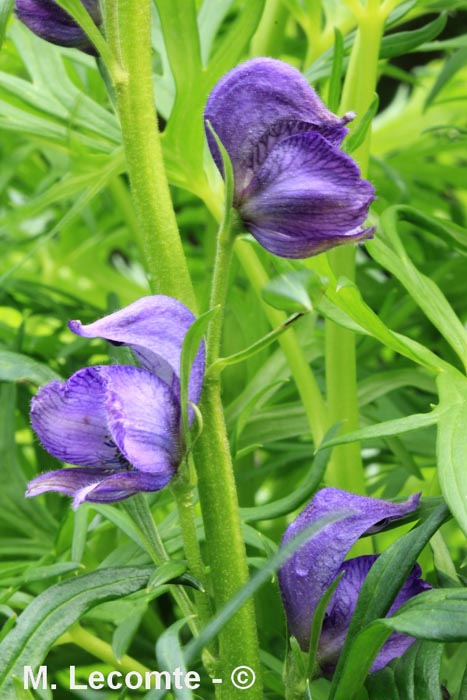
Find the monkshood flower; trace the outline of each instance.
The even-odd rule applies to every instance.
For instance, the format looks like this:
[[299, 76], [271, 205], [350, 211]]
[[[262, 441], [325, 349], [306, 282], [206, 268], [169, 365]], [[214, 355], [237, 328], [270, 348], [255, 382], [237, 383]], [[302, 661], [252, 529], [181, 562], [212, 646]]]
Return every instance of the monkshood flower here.
[[[345, 126], [355, 116], [350, 112], [341, 119], [328, 110], [298, 70], [280, 61], [258, 57], [235, 68], [222, 78], [210, 94], [205, 111], [205, 120], [209, 121], [230, 156], [234, 173], [234, 204], [245, 226], [264, 248], [277, 255], [289, 258], [305, 258], [344, 243], [360, 241], [371, 237], [375, 229], [362, 227], [375, 194], [372, 185], [360, 177], [360, 172], [353, 159], [340, 150], [341, 143], [348, 130]], [[211, 152], [219, 170], [223, 171], [220, 153], [213, 137], [208, 128], [207, 137]]]
[[[77, 48], [88, 53], [95, 54], [95, 50], [86, 35], [72, 17], [53, 0], [16, 0], [16, 15], [32, 32], [48, 42], [65, 47]], [[99, 0], [80, 0], [98, 27], [102, 21], [99, 5]]]
[[[327, 526], [316, 536], [303, 545], [283, 566], [279, 572], [279, 583], [290, 632], [295, 636], [304, 652], [308, 649], [312, 619], [320, 599], [339, 574], [344, 573], [331, 598], [326, 612], [319, 642], [318, 660], [322, 673], [328, 677], [332, 676], [344, 643], [360, 590], [367, 575], [377, 556], [361, 556], [343, 561], [345, 557], [359, 537], [380, 531], [392, 522], [412, 512], [417, 508], [420, 495], [413, 495], [407, 501], [397, 504], [382, 500], [356, 495], [334, 488], [325, 488], [319, 491], [286, 531], [282, 541], [282, 546], [322, 517], [340, 511], [350, 511], [345, 518]], [[415, 639], [401, 634], [392, 634], [375, 659], [371, 671], [376, 671], [384, 667], [393, 659], [402, 655]], [[420, 578], [421, 571], [419, 566], [415, 564], [388, 613], [390, 615], [410, 598], [430, 588], [429, 584]]]
[[[69, 321], [69, 327], [75, 334], [88, 338], [103, 338], [117, 345], [129, 345], [139, 363], [139, 367], [131, 365], [93, 366], [79, 370], [65, 382], [54, 381], [40, 388], [32, 402], [31, 413], [32, 425], [44, 448], [57, 459], [76, 466], [42, 474], [29, 482], [27, 496], [34, 496], [51, 490], [74, 496], [74, 508], [84, 501], [105, 503], [121, 500], [139, 492], [160, 490], [172, 479], [182, 458], [180, 392], [180, 357], [184, 338], [195, 317], [183, 304], [169, 297], [159, 295], [146, 297], [89, 325], [82, 325], [80, 321]], [[204, 374], [205, 352], [202, 344], [192, 366], [188, 390], [188, 400], [195, 404], [199, 402]]]

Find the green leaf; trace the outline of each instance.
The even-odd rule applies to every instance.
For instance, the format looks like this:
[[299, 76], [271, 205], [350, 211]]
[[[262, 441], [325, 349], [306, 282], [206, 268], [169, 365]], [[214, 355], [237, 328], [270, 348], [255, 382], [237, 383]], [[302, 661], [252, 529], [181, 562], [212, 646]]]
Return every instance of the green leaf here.
[[148, 583], [148, 589], [150, 590], [161, 586], [182, 575], [186, 570], [186, 566], [183, 562], [175, 561], [167, 561], [156, 568]]
[[392, 207], [385, 211], [381, 219], [384, 233], [368, 243], [368, 248], [372, 256], [384, 267], [397, 277], [424, 313], [445, 338], [467, 368], [467, 332], [444, 295], [436, 284], [429, 278], [420, 272], [412, 262], [407, 254], [397, 230], [400, 218], [403, 218], [403, 212], [397, 207]]
[[466, 429], [467, 421], [467, 379], [452, 373], [442, 373], [438, 379], [438, 383], [440, 398], [440, 404], [445, 410], [439, 421], [437, 443], [438, 476], [443, 495], [452, 513], [462, 530], [467, 534], [467, 503], [465, 497], [467, 490], [467, 433]]
[[438, 422], [447, 411], [438, 407], [429, 413], [423, 414], [415, 414], [398, 419], [387, 421], [356, 430], [341, 436], [334, 438], [328, 442], [323, 442], [323, 447], [333, 447], [337, 445], [346, 444], [353, 442], [359, 442], [364, 440], [382, 438], [392, 436], [397, 436], [404, 433], [438, 424]]
[[160, 19], [166, 48], [178, 93], [191, 92], [194, 79], [198, 78], [201, 68], [200, 44], [197, 24], [196, 7], [194, 0], [154, 0]]
[[148, 568], [128, 568], [102, 569], [52, 586], [39, 595], [26, 609], [19, 618], [16, 627], [0, 644], [0, 655], [2, 662], [0, 673], [0, 688], [2, 692], [2, 700], [14, 700], [15, 696], [11, 680], [14, 675], [22, 677], [23, 668], [26, 664], [36, 668], [43, 662], [50, 648], [61, 636], [91, 608], [101, 602], [128, 595], [139, 590], [146, 585], [152, 570]]
[[209, 78], [209, 84], [212, 85], [223, 75], [229, 71], [239, 60], [243, 56], [245, 48], [256, 30], [262, 16], [265, 4], [265, 0], [247, 0], [223, 37], [211, 58], [207, 70]]
[[0, 49], [2, 47], [5, 35], [7, 25], [14, 6], [14, 0], [4, 0], [0, 6]]
[[467, 47], [458, 50], [447, 59], [435, 82], [425, 100], [424, 109], [427, 109], [433, 102], [442, 89], [456, 73], [464, 67], [467, 63]]
[[243, 350], [229, 356], [220, 358], [213, 363], [209, 369], [209, 372], [213, 371], [215, 373], [222, 371], [225, 367], [240, 363], [245, 361], [252, 357], [266, 348], [274, 342], [298, 320], [302, 317], [303, 313], [296, 313], [285, 320], [283, 324], [269, 333], [259, 340]]
[[391, 630], [419, 638], [435, 642], [460, 642], [467, 641], [467, 627], [465, 623], [467, 615], [467, 588], [448, 588], [446, 589], [433, 589], [422, 593], [410, 599], [389, 618], [385, 618], [381, 622]]
[[401, 700], [397, 688], [394, 677], [394, 673], [391, 667], [387, 666], [376, 673], [369, 674], [365, 684], [369, 696], [369, 700], [379, 700], [383, 697], [387, 700]]
[[459, 690], [459, 700], [467, 700], [467, 667], [462, 678], [461, 686]]
[[83, 566], [78, 562], [57, 562], [57, 563], [41, 566], [33, 566], [27, 569], [22, 578], [24, 582], [28, 582], [41, 581], [50, 578], [54, 578], [80, 569]]
[[202, 61], [204, 66], [208, 63], [211, 50], [214, 40], [219, 29], [234, 0], [204, 0], [198, 15], [198, 28], [200, 37]]
[[69, 13], [76, 21], [86, 34], [102, 59], [105, 63], [110, 74], [114, 76], [118, 73], [118, 63], [111, 50], [100, 31], [94, 22], [81, 0], [56, 0], [57, 4]]
[[115, 657], [119, 662], [127, 652], [135, 634], [136, 633], [144, 615], [146, 612], [147, 607], [146, 602], [142, 604], [138, 602], [134, 606], [131, 614], [119, 623], [114, 632], [112, 638], [112, 649]]
[[[414, 658], [413, 669], [413, 678], [412, 682], [413, 688], [414, 700], [442, 700], [441, 685], [441, 681], [440, 677], [443, 648], [444, 644], [423, 640], [417, 642], [408, 650]], [[398, 666], [403, 657], [396, 666], [396, 679], [398, 676]]]
[[328, 93], [328, 107], [330, 111], [336, 113], [339, 107], [344, 55], [344, 44], [343, 35], [336, 26], [334, 29], [334, 44], [333, 59], [330, 79]]
[[56, 380], [61, 380], [61, 377], [46, 365], [35, 360], [25, 355], [7, 350], [0, 349], [0, 381], [19, 382], [30, 382], [38, 386]]
[[[185, 619], [177, 621], [166, 630], [159, 638], [156, 645], [156, 654], [158, 663], [162, 669], [172, 674], [175, 669], [179, 668], [185, 675], [187, 672], [187, 667], [179, 636], [179, 633], [186, 623]], [[193, 692], [183, 684], [181, 689], [174, 689], [173, 696], [175, 700], [193, 700]], [[166, 690], [155, 691], [148, 693], [144, 700], [159, 700], [166, 696]]]
[[191, 369], [203, 337], [212, 318], [219, 312], [219, 308], [217, 307], [204, 313], [195, 320], [186, 333], [183, 344], [180, 362], [180, 397], [183, 431], [187, 448], [190, 444], [188, 412], [188, 392]]
[[263, 288], [262, 295], [265, 302], [278, 309], [286, 311], [290, 313], [306, 313], [311, 311], [316, 307], [325, 291], [328, 279], [320, 277], [314, 270], [301, 269], [283, 274], [273, 279]]
[[356, 128], [352, 132], [344, 141], [344, 150], [350, 154], [356, 150], [364, 141], [368, 131], [371, 127], [372, 122], [378, 110], [379, 104], [379, 97], [376, 93], [369, 107], [359, 121]]
[[331, 597], [339, 584], [344, 574], [343, 570], [335, 579], [322, 596], [314, 612], [311, 627], [308, 655], [307, 678], [312, 678], [319, 669], [319, 664], [317, 656], [320, 636], [325, 616]]
[[273, 502], [258, 506], [241, 508], [240, 512], [243, 521], [248, 522], [277, 518], [288, 514], [295, 510], [310, 499], [313, 494], [318, 488], [323, 478], [329, 459], [331, 452], [332, 451], [324, 446], [325, 439], [332, 441], [332, 437], [340, 427], [339, 424], [330, 428], [323, 439], [323, 447], [320, 446], [319, 450], [314, 459], [311, 466], [307, 471], [305, 479], [298, 485], [296, 489], [286, 496]]
[[447, 14], [443, 13], [431, 22], [420, 28], [413, 30], [401, 32], [384, 36], [381, 43], [380, 58], [390, 58], [402, 55], [414, 50], [424, 43], [430, 41], [439, 35], [443, 30], [446, 25], [447, 19]]
[[230, 221], [232, 216], [232, 211], [234, 192], [234, 175], [233, 168], [230, 157], [222, 142], [209, 121], [209, 119], [206, 124], [215, 141], [221, 155], [223, 168], [223, 175], [225, 187], [224, 208], [222, 226], [226, 226]]

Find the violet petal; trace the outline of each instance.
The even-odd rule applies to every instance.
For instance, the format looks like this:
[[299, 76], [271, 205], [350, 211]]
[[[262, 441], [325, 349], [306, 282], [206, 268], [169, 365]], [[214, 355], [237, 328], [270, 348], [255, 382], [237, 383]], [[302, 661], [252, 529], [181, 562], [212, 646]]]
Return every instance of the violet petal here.
[[73, 496], [82, 489], [98, 483], [107, 476], [112, 474], [112, 470], [93, 468], [64, 468], [57, 470], [45, 473], [38, 476], [29, 482], [26, 496], [31, 497], [39, 495], [49, 491], [54, 491]]
[[334, 488], [324, 488], [315, 494], [312, 500], [286, 530], [282, 542], [284, 544], [322, 517], [338, 511], [349, 510], [355, 513], [339, 521], [326, 526], [319, 534], [304, 545], [282, 566], [279, 572], [279, 582], [290, 631], [297, 639], [302, 649], [306, 650], [309, 642], [310, 625], [317, 605], [325, 592], [336, 577], [346, 555], [356, 541], [373, 526], [383, 520], [387, 524], [412, 512], [417, 508], [420, 494], [413, 495], [405, 502], [397, 504], [386, 501], [353, 494]]
[[167, 384], [157, 376], [143, 369], [131, 366], [122, 366], [118, 365], [98, 368], [106, 389], [105, 404], [108, 425], [113, 440], [119, 450], [134, 469], [153, 474], [165, 473], [170, 479], [180, 460], [180, 438], [179, 434], [180, 412], [178, 399]]
[[80, 466], [108, 468], [110, 465], [119, 464], [116, 446], [112, 441], [108, 427], [104, 403], [105, 389], [97, 367], [83, 369], [75, 373], [64, 383], [54, 381], [40, 388], [36, 396], [32, 399], [31, 412], [32, 427], [38, 435], [43, 446], [47, 451], [59, 460]]
[[[344, 561], [337, 574], [344, 573], [332, 597], [327, 610], [320, 638], [318, 654], [320, 665], [326, 677], [332, 676], [344, 644], [351, 619], [354, 613], [361, 588], [369, 571], [379, 555], [367, 555], [358, 557]], [[381, 669], [393, 659], [402, 655], [416, 639], [403, 634], [393, 633], [378, 654], [370, 671], [374, 672]], [[388, 617], [409, 599], [432, 587], [420, 578], [421, 570], [417, 563], [412, 569], [388, 612]]]
[[243, 195], [238, 209], [246, 226], [266, 249], [277, 255], [292, 258], [307, 257], [344, 243], [362, 240], [371, 236], [374, 229], [364, 229], [362, 225], [367, 216], [369, 206], [374, 197], [374, 187], [367, 181], [361, 179], [358, 167], [351, 158], [332, 145], [318, 133], [303, 133], [284, 138], [274, 146], [261, 167], [257, 171]]
[[[180, 373], [180, 356], [185, 335], [196, 318], [183, 304], [172, 298], [161, 295], [155, 295], [142, 298], [126, 307], [85, 326], [76, 320], [68, 322], [70, 329], [78, 335], [90, 338], [99, 337], [114, 342], [129, 345], [137, 357], [142, 366], [160, 377], [178, 394]], [[201, 392], [204, 374], [205, 354], [203, 343], [199, 349], [192, 367], [189, 388], [189, 400], [198, 404]]]
[[[269, 58], [257, 58], [244, 63], [227, 73], [216, 85], [209, 96], [205, 112], [205, 119], [209, 121], [229, 154], [232, 161], [235, 179], [235, 191], [237, 195], [247, 186], [253, 174], [258, 145], [265, 141], [265, 135], [277, 124], [284, 121], [306, 123], [308, 129], [316, 131], [323, 129], [335, 143], [341, 141], [346, 132], [343, 126], [351, 117], [339, 118], [327, 109], [299, 71], [284, 62]], [[208, 143], [216, 163], [222, 173], [222, 161], [212, 135], [207, 132]], [[274, 145], [274, 139], [266, 139], [266, 150]]]
[[122, 500], [141, 492], [151, 492], [161, 490], [170, 480], [173, 475], [165, 472], [151, 474], [134, 471], [129, 471], [125, 472], [120, 472], [106, 477], [95, 484], [91, 484], [76, 493], [73, 503], [73, 507], [77, 508], [82, 502], [110, 503]]

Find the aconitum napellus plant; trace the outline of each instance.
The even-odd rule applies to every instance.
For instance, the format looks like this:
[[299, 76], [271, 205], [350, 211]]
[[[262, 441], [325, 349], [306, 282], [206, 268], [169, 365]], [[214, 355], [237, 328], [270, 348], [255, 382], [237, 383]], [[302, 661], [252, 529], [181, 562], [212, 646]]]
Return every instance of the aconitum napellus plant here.
[[[55, 381], [42, 387], [32, 401], [31, 422], [44, 448], [54, 457], [76, 466], [41, 474], [29, 483], [27, 495], [34, 496], [50, 490], [72, 495], [75, 508], [84, 501], [101, 502], [116, 502], [139, 492], [156, 491], [164, 487], [173, 477], [182, 458], [180, 391], [180, 358], [184, 338], [195, 317], [183, 304], [167, 296], [157, 295], [142, 298], [130, 305], [91, 324], [83, 325], [78, 321], [69, 321], [69, 327], [75, 334], [88, 338], [104, 338], [112, 343], [129, 346], [140, 366], [125, 365], [95, 366], [79, 370], [65, 382]], [[195, 404], [199, 401], [204, 375], [204, 344], [198, 351], [192, 367], [188, 390], [188, 400]]]
[[[341, 520], [328, 525], [295, 552], [279, 571], [280, 588], [290, 633], [296, 638], [302, 650], [307, 651], [309, 644], [312, 619], [320, 600], [334, 580], [342, 573], [342, 577], [332, 595], [325, 616], [318, 647], [318, 661], [322, 674], [328, 677], [332, 676], [345, 640], [361, 588], [370, 569], [376, 560], [378, 555], [359, 556], [345, 560], [346, 555], [360, 537], [381, 531], [395, 521], [415, 511], [418, 506], [420, 494], [413, 495], [406, 502], [396, 503], [354, 494], [335, 488], [321, 489], [287, 529], [282, 540], [283, 546], [322, 517], [341, 511], [348, 511], [348, 515]], [[372, 671], [380, 670], [393, 659], [402, 655], [416, 639], [395, 632], [388, 640], [379, 652], [372, 666]], [[421, 568], [415, 564], [388, 612], [389, 615], [414, 596], [432, 587], [420, 578]]]
[[[95, 50], [83, 31], [71, 16], [53, 0], [16, 0], [16, 15], [30, 30], [43, 39], [54, 44], [66, 47], [77, 48], [94, 55]], [[98, 27], [102, 22], [102, 18], [98, 0], [80, 0]]]
[[[372, 236], [374, 228], [364, 226], [374, 194], [374, 187], [360, 176], [360, 171], [355, 161], [341, 150], [341, 144], [348, 131], [346, 124], [354, 118], [353, 113], [347, 113], [341, 118], [329, 111], [298, 70], [281, 61], [258, 57], [235, 68], [222, 78], [210, 94], [205, 111], [205, 117], [227, 150], [233, 166], [235, 187], [234, 202], [244, 225], [265, 249], [277, 255], [288, 258], [305, 258], [345, 243], [362, 241]], [[214, 160], [222, 173], [222, 159], [208, 125], [207, 137]]]

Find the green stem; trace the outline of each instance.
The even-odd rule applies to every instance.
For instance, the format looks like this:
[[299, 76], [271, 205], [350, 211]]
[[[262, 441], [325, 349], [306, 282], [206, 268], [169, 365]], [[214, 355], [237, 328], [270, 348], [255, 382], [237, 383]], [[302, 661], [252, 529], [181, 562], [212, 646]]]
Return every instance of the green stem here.
[[[206, 537], [206, 545], [209, 557], [213, 594], [216, 609], [220, 610], [248, 580], [249, 576], [244, 540], [242, 536], [237, 494], [221, 399], [220, 377], [208, 376], [205, 381], [200, 407], [204, 421], [204, 430], [193, 448], [198, 475], [198, 486]], [[255, 685], [248, 692], [249, 700], [262, 700], [259, 653], [253, 601], [249, 600], [231, 618], [219, 635], [219, 674], [224, 680], [224, 684], [216, 686], [217, 697], [222, 700], [235, 700], [238, 696], [238, 691], [229, 681], [232, 670], [238, 666], [247, 665], [255, 671], [257, 678]], [[228, 287], [228, 279], [234, 239], [233, 234], [234, 222], [224, 221], [218, 236], [217, 251], [211, 296], [211, 308], [219, 305], [222, 310], [225, 306]], [[219, 355], [222, 329], [222, 311], [212, 319], [207, 336], [207, 348], [208, 366], [215, 362]]]
[[83, 649], [90, 654], [112, 667], [126, 673], [135, 671], [143, 675], [151, 670], [128, 655], [124, 655], [120, 660], [116, 658], [110, 645], [77, 624], [71, 627], [66, 634], [61, 637], [58, 641], [59, 644], [71, 643]]
[[288, 11], [282, 0], [266, 0], [265, 7], [260, 22], [251, 42], [251, 56], [269, 56], [276, 57], [280, 55], [285, 34], [284, 30], [288, 17]]
[[[357, 396], [357, 377], [355, 336], [353, 332], [339, 326], [331, 321], [326, 321], [326, 372], [329, 425], [344, 419], [344, 431], [350, 431], [356, 429], [359, 423], [359, 412]], [[352, 109], [358, 116], [356, 122], [363, 116], [371, 103], [376, 88], [378, 59], [384, 19], [371, 2], [358, 18], [359, 25], [356, 42], [353, 48], [344, 87], [340, 110], [343, 113]], [[327, 479], [330, 484], [359, 493], [365, 493], [365, 481], [359, 443], [353, 443], [335, 448], [327, 473]], [[329, 252], [330, 263], [336, 277], [345, 276], [351, 280], [355, 280], [355, 246], [345, 246]], [[370, 146], [370, 131], [361, 146], [352, 155], [360, 166], [363, 176], [367, 174]]]
[[[181, 474], [174, 484], [172, 490], [177, 506], [184, 549], [190, 571], [202, 584], [206, 589], [206, 569], [202, 558], [196, 524], [196, 515], [194, 490], [196, 483], [196, 474], [192, 457], [189, 456]], [[209, 599], [205, 590], [204, 592], [195, 592], [195, 600], [199, 618], [202, 625], [206, 625], [211, 616], [212, 611]]]
[[[123, 506], [137, 526], [144, 540], [147, 551], [155, 565], [158, 566], [170, 560], [162, 541], [155, 523], [145, 494], [136, 494], [130, 499], [124, 502]], [[187, 621], [193, 634], [197, 635], [199, 631], [197, 616], [192, 603], [183, 586], [174, 586], [170, 588], [174, 599], [179, 606], [183, 616], [187, 618]]]
[[[278, 340], [289, 366], [306, 413], [311, 434], [316, 445], [320, 443], [328, 427], [327, 410], [318, 384], [301, 346], [295, 330], [291, 328], [282, 336]], [[241, 264], [257, 296], [261, 298], [262, 289], [270, 280], [259, 258], [251, 245], [239, 238], [236, 242], [235, 253]], [[288, 320], [285, 314], [264, 303], [263, 305], [265, 313], [272, 328], [280, 327]], [[219, 221], [222, 215], [218, 202], [209, 190], [205, 190], [202, 194], [205, 203], [215, 220]]]
[[136, 213], [144, 248], [149, 279], [154, 291], [175, 297], [195, 311], [196, 301], [177, 225], [164, 166], [154, 97], [151, 52], [151, 0], [105, 0], [105, 25], [107, 40], [122, 69], [121, 75], [114, 81], [127, 165]]

